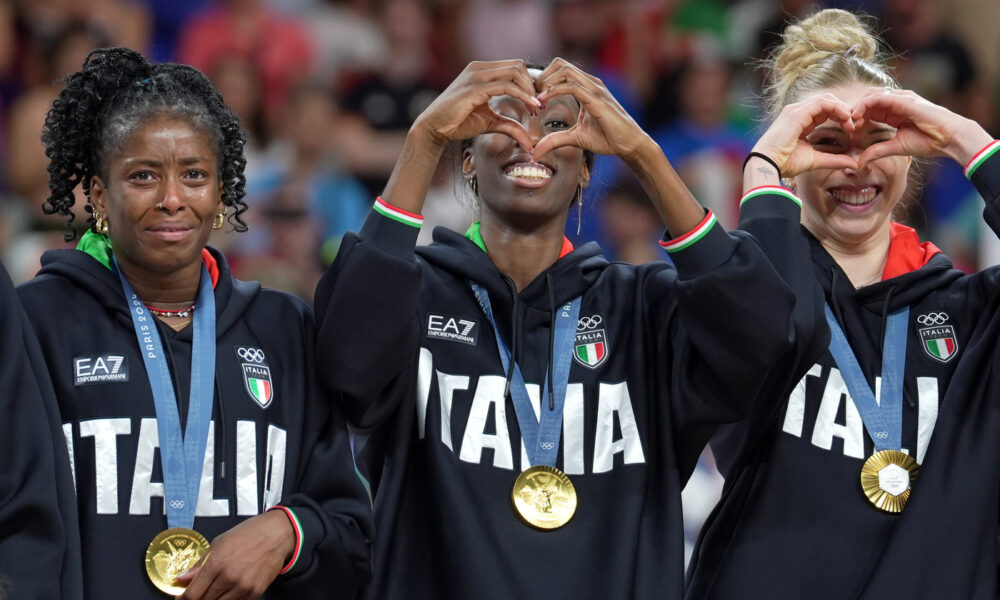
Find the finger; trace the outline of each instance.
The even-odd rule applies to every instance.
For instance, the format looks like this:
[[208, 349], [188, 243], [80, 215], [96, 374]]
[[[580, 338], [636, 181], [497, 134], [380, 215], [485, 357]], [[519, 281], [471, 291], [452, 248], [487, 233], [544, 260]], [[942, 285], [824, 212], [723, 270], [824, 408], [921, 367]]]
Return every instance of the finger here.
[[506, 95], [517, 99], [524, 103], [527, 108], [534, 113], [542, 105], [534, 95], [526, 93], [520, 87], [510, 80], [495, 80], [481, 83], [478, 89], [485, 97], [481, 97], [475, 100], [477, 105], [488, 105], [491, 98]]
[[855, 129], [855, 124], [852, 113], [848, 105], [831, 94], [825, 94], [815, 97], [806, 107], [807, 112], [812, 122], [803, 129], [803, 133], [807, 133], [829, 120], [836, 122], [848, 133], [853, 133]]
[[219, 600], [236, 588], [235, 582], [232, 578], [228, 577], [221, 570], [210, 584], [208, 588], [198, 600]]
[[550, 62], [542, 71], [541, 73], [536, 76], [536, 82], [549, 76], [553, 73], [564, 67], [565, 65], [569, 64], [566, 60], [560, 57], [555, 57]]
[[480, 82], [508, 81], [514, 84], [522, 93], [517, 96], [529, 106], [540, 107], [541, 103], [535, 98], [536, 91], [534, 81], [522, 60], [517, 64], [509, 65], [480, 72], [476, 79]]
[[919, 116], [921, 112], [912, 99], [905, 96], [894, 94], [878, 94], [864, 97], [859, 102], [853, 112], [855, 118], [885, 124], [897, 128]]
[[578, 146], [578, 140], [576, 126], [569, 129], [548, 134], [541, 139], [535, 147], [531, 157], [535, 160], [560, 147], [569, 146]]
[[863, 167], [872, 162], [890, 156], [909, 156], [910, 152], [905, 148], [897, 136], [888, 140], [870, 145], [861, 154], [858, 158], [859, 166]]
[[578, 81], [567, 81], [556, 84], [547, 87], [545, 91], [539, 94], [539, 98], [543, 103], [551, 98], [564, 95], [570, 95], [577, 99], [582, 108], [586, 108], [593, 113], [597, 113], [599, 105], [604, 104], [594, 90], [589, 89]]
[[605, 88], [598, 79], [596, 84], [584, 73], [576, 69], [563, 68], [545, 78], [536, 78], [536, 87], [539, 91], [538, 98], [543, 104], [550, 98], [571, 92], [565, 91], [569, 85], [572, 89], [586, 90], [593, 95]]
[[534, 145], [528, 133], [520, 123], [510, 118], [495, 114], [491, 120], [488, 127], [488, 132], [502, 133], [514, 139], [521, 147], [529, 152], [533, 150]]
[[210, 566], [207, 570], [204, 566], [193, 568], [180, 577], [177, 578], [176, 582], [183, 585], [183, 580], [185, 577], [189, 581], [184, 592], [178, 596], [179, 599], [188, 600], [209, 600], [210, 597], [205, 593], [210, 587], [216, 577], [216, 571]]
[[597, 87], [603, 87], [604, 85], [600, 79], [588, 73], [574, 64], [569, 62], [564, 59], [559, 58], [552, 61], [548, 67], [536, 78], [536, 88], [538, 82], [545, 81], [559, 82], [563, 81], [574, 80], [587, 83]]
[[830, 169], [845, 169], [860, 170], [859, 162], [847, 155], [841, 154], [833, 154], [822, 152], [815, 152], [813, 156], [813, 169], [819, 169], [823, 168]]

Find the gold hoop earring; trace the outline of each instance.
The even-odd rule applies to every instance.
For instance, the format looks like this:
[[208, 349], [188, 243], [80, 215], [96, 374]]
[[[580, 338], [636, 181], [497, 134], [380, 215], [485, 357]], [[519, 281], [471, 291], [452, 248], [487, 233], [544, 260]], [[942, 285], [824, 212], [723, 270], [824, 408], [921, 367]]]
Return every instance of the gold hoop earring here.
[[577, 197], [578, 217], [577, 236], [579, 236], [581, 231], [582, 221], [582, 186], [578, 186], [576, 195]]
[[96, 233], [103, 235], [107, 234], [109, 229], [108, 222], [104, 219], [103, 215], [98, 215], [95, 220], [94, 227]]
[[216, 230], [220, 230], [223, 228], [225, 220], [225, 213], [217, 213], [213, 222], [212, 229]]

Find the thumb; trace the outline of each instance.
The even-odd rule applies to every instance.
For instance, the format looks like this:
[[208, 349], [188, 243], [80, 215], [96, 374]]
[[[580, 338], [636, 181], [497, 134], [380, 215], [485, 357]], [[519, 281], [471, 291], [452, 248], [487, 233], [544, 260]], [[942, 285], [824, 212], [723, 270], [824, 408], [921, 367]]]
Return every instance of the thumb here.
[[865, 165], [876, 160], [890, 156], [908, 156], [909, 154], [904, 148], [897, 136], [883, 142], [876, 143], [866, 148], [858, 158], [858, 164], [863, 167]]
[[542, 138], [535, 147], [533, 154], [533, 158], [538, 158], [559, 147], [575, 145], [575, 125], [573, 128], [566, 130], [549, 133]]
[[813, 156], [813, 163], [812, 168], [817, 169], [821, 168], [828, 169], [848, 169], [857, 170], [860, 168], [859, 161], [845, 154], [835, 154], [820, 152], [815, 152]]

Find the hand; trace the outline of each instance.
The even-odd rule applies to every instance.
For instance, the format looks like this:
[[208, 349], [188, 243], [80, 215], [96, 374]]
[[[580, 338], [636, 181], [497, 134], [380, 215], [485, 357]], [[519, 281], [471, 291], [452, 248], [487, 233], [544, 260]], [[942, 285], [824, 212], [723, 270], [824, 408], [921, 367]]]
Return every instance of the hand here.
[[535, 94], [535, 86], [522, 59], [490, 62], [471, 62], [417, 119], [413, 128], [428, 133], [441, 147], [452, 141], [467, 139], [486, 132], [503, 133], [513, 138], [524, 148], [531, 151], [533, 144], [527, 132], [519, 122], [497, 114], [489, 105], [490, 98], [505, 95], [520, 99], [533, 114], [541, 105]]
[[791, 178], [801, 173], [821, 168], [846, 168], [857, 169], [858, 165], [855, 159], [845, 154], [826, 153], [815, 150], [806, 138], [817, 127], [828, 121], [836, 122], [850, 135], [854, 133], [855, 126], [850, 109], [844, 102], [832, 94], [824, 93], [784, 107], [776, 119], [754, 146], [753, 151], [762, 153], [774, 160], [780, 169], [782, 178]]
[[283, 511], [275, 510], [248, 519], [212, 540], [210, 552], [202, 559], [201, 563], [177, 578], [178, 583], [187, 585], [185, 592], [177, 598], [186, 600], [215, 600], [223, 597], [227, 600], [255, 600], [260, 598], [282, 569], [294, 550], [295, 534], [291, 524]]
[[567, 129], [548, 134], [537, 143], [533, 155], [539, 157], [561, 146], [575, 146], [598, 154], [615, 155], [627, 160], [653, 141], [636, 123], [622, 107], [599, 79], [588, 74], [561, 58], [555, 58], [535, 80], [534, 85], [539, 92], [538, 99], [544, 104], [547, 99], [564, 94], [572, 95], [580, 104], [581, 108], [576, 124]]
[[862, 97], [854, 108], [852, 115], [855, 125], [859, 128], [867, 121], [883, 123], [897, 129], [895, 136], [888, 140], [870, 145], [860, 156], [858, 161], [861, 166], [884, 157], [895, 155], [924, 157], [947, 156], [964, 165], [980, 150], [992, 141], [992, 137], [977, 123], [930, 102], [913, 92], [906, 90], [888, 90], [884, 88], [872, 88], [869, 93]]

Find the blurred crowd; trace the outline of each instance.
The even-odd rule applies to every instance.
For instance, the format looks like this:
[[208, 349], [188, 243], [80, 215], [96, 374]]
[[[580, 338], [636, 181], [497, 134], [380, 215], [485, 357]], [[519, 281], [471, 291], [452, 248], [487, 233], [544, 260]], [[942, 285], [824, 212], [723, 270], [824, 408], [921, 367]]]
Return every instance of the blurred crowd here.
[[[628, 111], [653, 136], [699, 200], [714, 209], [726, 226], [735, 224], [743, 159], [763, 127], [757, 100], [763, 77], [756, 65], [788, 21], [825, 6], [869, 13], [896, 57], [893, 67], [903, 86], [976, 120], [1000, 138], [1000, 4], [994, 0], [864, 0], [817, 2], [781, 0], [217, 0], [0, 0], [0, 185], [0, 257], [18, 282], [33, 276], [43, 250], [65, 246], [66, 221], [42, 215], [41, 205], [47, 194], [47, 161], [40, 140], [45, 114], [65, 75], [79, 69], [91, 48], [127, 45], [155, 60], [189, 63], [206, 72], [248, 129], [248, 233], [216, 233], [211, 243], [229, 255], [236, 276], [294, 293], [308, 299], [345, 232], [357, 229], [390, 173], [410, 123], [470, 60], [525, 58], [541, 64], [558, 54], [602, 79]], [[970, 271], [1000, 262], [1000, 244], [982, 226], [981, 201], [956, 164], [930, 160], [913, 169], [906, 214], [899, 217], [945, 250], [960, 268]], [[567, 233], [575, 242], [598, 240], [611, 258], [637, 263], [665, 258], [653, 241], [663, 232], [658, 217], [636, 181], [613, 159], [599, 159], [579, 217], [574, 209]], [[426, 206], [421, 242], [429, 242], [433, 224], [464, 230], [471, 220], [469, 192], [460, 181], [457, 152], [443, 160]], [[693, 533], [718, 493], [718, 477], [705, 469], [697, 471], [690, 513]], [[80, 209], [73, 224], [81, 231], [89, 216]]]

